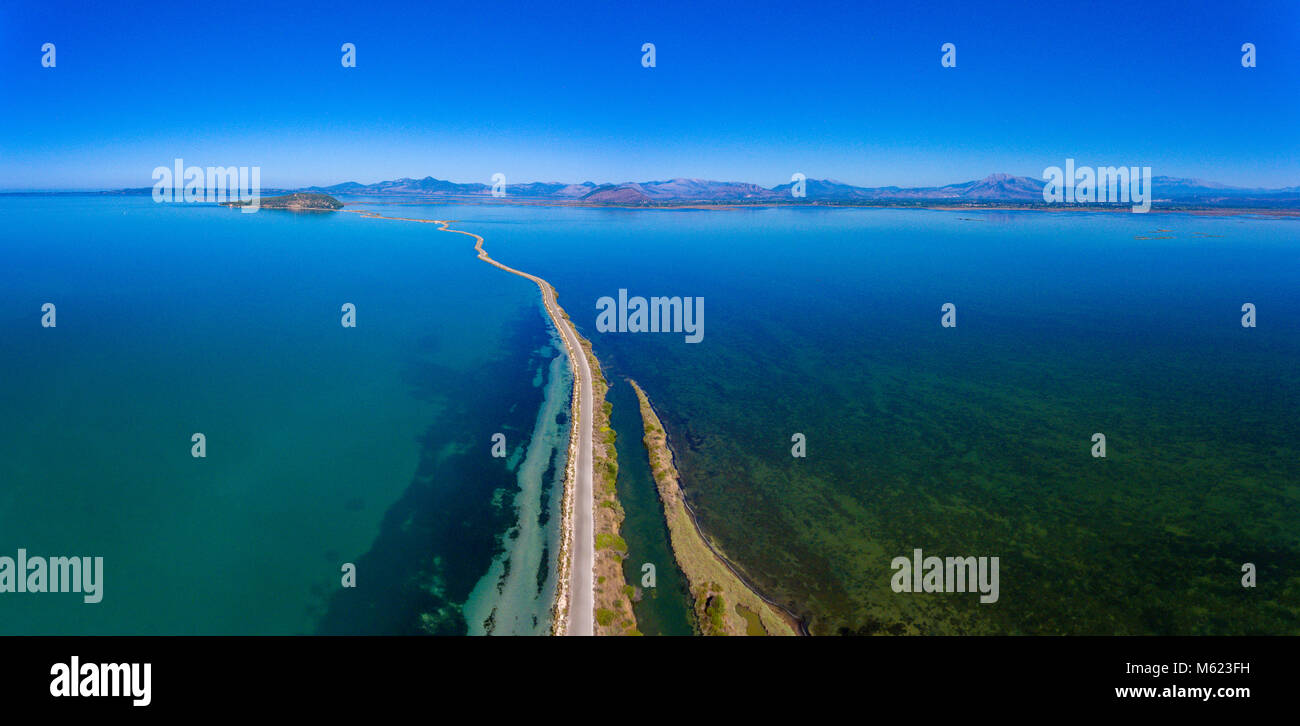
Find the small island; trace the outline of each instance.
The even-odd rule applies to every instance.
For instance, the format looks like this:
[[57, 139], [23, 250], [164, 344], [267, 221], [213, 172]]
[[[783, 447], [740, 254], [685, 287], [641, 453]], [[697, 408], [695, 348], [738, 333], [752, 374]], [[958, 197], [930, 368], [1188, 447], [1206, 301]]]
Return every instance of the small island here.
[[296, 192], [290, 194], [273, 197], [267, 197], [256, 200], [256, 204], [252, 201], [239, 201], [225, 202], [221, 206], [240, 207], [254, 205], [266, 209], [284, 209], [296, 211], [331, 211], [343, 208], [344, 204], [330, 195], [318, 193]]

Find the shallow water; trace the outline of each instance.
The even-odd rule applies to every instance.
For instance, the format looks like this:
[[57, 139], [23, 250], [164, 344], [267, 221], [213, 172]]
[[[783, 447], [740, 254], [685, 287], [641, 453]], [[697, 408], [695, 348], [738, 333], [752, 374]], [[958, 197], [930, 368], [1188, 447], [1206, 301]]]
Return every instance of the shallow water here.
[[[1296, 360], [1300, 360], [1300, 225], [1290, 220], [1185, 215], [792, 208], [720, 211], [484, 209], [471, 215], [498, 255], [549, 279], [600, 358], [639, 381], [665, 416], [687, 489], [706, 531], [763, 590], [811, 619], [813, 632], [1180, 633], [1300, 632], [1300, 506]], [[597, 333], [595, 300], [622, 288], [632, 295], [702, 296], [707, 300], [704, 342], [688, 345], [679, 334]], [[936, 556], [999, 556], [1000, 601], [982, 606], [975, 595], [894, 593], [890, 561], [917, 548]], [[955, 303], [958, 327], [940, 327], [940, 306]], [[1258, 328], [1241, 327], [1241, 306], [1257, 305]], [[1107, 435], [1107, 458], [1091, 457], [1093, 433]], [[1240, 586], [1245, 562], [1259, 569], [1258, 587]], [[794, 433], [807, 436], [807, 458], [790, 455]]]
[[533, 381], [544, 388], [544, 396], [535, 427], [525, 440], [526, 448], [516, 470], [519, 486], [512, 503], [517, 523], [501, 536], [502, 551], [471, 593], [464, 607], [469, 634], [522, 635], [543, 635], [549, 632], [551, 610], [555, 600], [557, 556], [560, 542], [559, 518], [571, 426], [569, 420], [573, 380], [561, 341], [556, 333], [549, 348], [539, 351], [539, 359], [551, 358], [550, 365]]
[[[459, 608], [499, 550], [499, 535], [514, 523], [510, 507], [493, 506], [494, 493], [516, 489], [514, 473], [488, 455], [491, 433], [503, 430], [516, 446], [532, 430], [542, 393], [531, 385], [547, 336], [534, 285], [481, 264], [461, 239], [426, 225], [369, 220], [350, 214], [241, 213], [213, 207], [156, 205], [147, 197], [0, 197], [6, 221], [0, 247], [7, 282], [0, 291], [0, 552], [104, 557], [104, 601], [90, 605], [74, 594], [0, 594], [0, 631], [8, 633], [248, 633], [464, 631]], [[340, 307], [347, 301], [357, 305], [357, 327], [343, 328]], [[40, 327], [41, 305], [57, 303], [57, 327]], [[191, 434], [206, 434], [207, 458], [191, 457]], [[357, 588], [341, 588], [341, 567], [357, 565]]]
[[[630, 385], [617, 377], [617, 371], [607, 367], [605, 373], [611, 384], [606, 398], [612, 405], [611, 424], [616, 433], [618, 460], [617, 494], [626, 514], [620, 531], [629, 548], [623, 566], [625, 582], [640, 590], [640, 599], [632, 604], [639, 631], [646, 635], [692, 635], [693, 614], [689, 590], [672, 552], [669, 533], [643, 441], [643, 425], [636, 396]], [[643, 586], [647, 573], [644, 566], [653, 565], [653, 586]]]
[[[788, 208], [728, 211], [659, 211], [482, 206], [397, 206], [404, 216], [457, 219], [456, 227], [482, 234], [495, 259], [546, 278], [608, 371], [638, 379], [661, 412], [701, 526], [761, 590], [809, 618], [814, 633], [1300, 633], [1300, 507], [1296, 361], [1300, 356], [1300, 228], [1294, 221], [1185, 215]], [[522, 477], [525, 442], [537, 428], [555, 352], [534, 284], [478, 262], [459, 236], [404, 222], [154, 205], [148, 198], [7, 197], [0, 254], [9, 282], [1, 291], [0, 550], [106, 557], [105, 602], [86, 606], [72, 595], [0, 595], [3, 632], [464, 632], [484, 609], [465, 601], [510, 547], [520, 504], [545, 501], [545, 477]], [[975, 595], [894, 593], [889, 562], [918, 548], [937, 556], [999, 556], [1000, 601], [980, 606]], [[632, 294], [705, 297], [705, 340], [687, 345], [680, 334], [598, 333], [595, 301], [624, 287]], [[532, 599], [547, 586], [529, 564], [508, 589]], [[339, 564], [357, 562], [359, 587], [339, 589]], [[58, 328], [39, 327], [41, 303], [58, 301]], [[358, 304], [358, 328], [339, 327], [339, 305]], [[512, 443], [508, 460], [487, 455], [496, 431]], [[208, 458], [190, 458], [192, 432], [208, 434]], [[957, 328], [940, 327], [940, 304], [957, 304]], [[1242, 303], [1258, 306], [1258, 328], [1241, 328]], [[1241, 588], [1242, 563], [1258, 567], [1258, 587]], [[1107, 458], [1089, 455], [1095, 432], [1107, 435]], [[792, 434], [807, 436], [807, 458], [791, 457]], [[535, 543], [513, 553], [539, 563]]]

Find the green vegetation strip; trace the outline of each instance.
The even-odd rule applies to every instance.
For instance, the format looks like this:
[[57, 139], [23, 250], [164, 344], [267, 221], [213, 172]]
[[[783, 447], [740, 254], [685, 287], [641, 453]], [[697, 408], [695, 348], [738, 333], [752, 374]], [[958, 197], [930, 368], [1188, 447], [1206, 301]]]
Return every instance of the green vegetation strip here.
[[687, 510], [664, 430], [645, 393], [636, 382], [628, 379], [639, 400], [644, 429], [644, 440], [669, 529], [671, 545], [678, 563], [689, 583], [694, 602], [697, 626], [703, 635], [743, 635], [747, 634], [796, 635], [794, 625], [787, 616], [766, 602], [737, 577], [706, 543]]
[[612, 406], [606, 399], [608, 385], [598, 361], [592, 352], [590, 342], [580, 337], [579, 341], [593, 376], [594, 417], [593, 424], [593, 487], [597, 505], [594, 513], [596, 560], [594, 564], [597, 581], [595, 597], [597, 635], [642, 635], [637, 628], [630, 595], [634, 590], [626, 584], [622, 563], [628, 551], [628, 545], [620, 533], [625, 514], [617, 496], [618, 461], [615, 443], [616, 437], [610, 422]]

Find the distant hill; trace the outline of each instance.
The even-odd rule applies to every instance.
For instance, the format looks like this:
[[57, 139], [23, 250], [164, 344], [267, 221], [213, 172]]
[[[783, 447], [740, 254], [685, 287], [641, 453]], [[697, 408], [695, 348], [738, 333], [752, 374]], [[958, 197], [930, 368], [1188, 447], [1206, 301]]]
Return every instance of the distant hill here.
[[[860, 187], [831, 180], [807, 179], [804, 183], [805, 196], [797, 198], [792, 195], [793, 182], [769, 188], [745, 182], [726, 182], [687, 178], [614, 184], [539, 182], [506, 185], [506, 196], [513, 198], [619, 205], [652, 205], [698, 203], [758, 203], [775, 202], [887, 204], [891, 203], [914, 204], [966, 203], [977, 204], [1043, 204], [1044, 180], [996, 172], [982, 179], [934, 187]], [[1153, 196], [1156, 206], [1300, 207], [1300, 187], [1273, 189], [1239, 188], [1202, 180], [1157, 176], [1152, 178]], [[310, 187], [304, 191], [358, 195], [394, 195], [428, 197], [491, 197], [492, 185], [481, 183], [459, 183], [428, 177], [421, 179], [401, 179], [370, 184], [347, 182], [327, 187]]]
[[625, 204], [641, 204], [653, 200], [637, 185], [631, 184], [623, 185], [604, 185], [581, 197], [582, 201], [592, 203]]
[[[941, 205], [1002, 206], [1043, 206], [1044, 180], [996, 172], [980, 180], [928, 187], [860, 187], [833, 180], [806, 179], [802, 198], [792, 195], [793, 182], [767, 188], [752, 183], [685, 178], [612, 184], [540, 182], [505, 185], [508, 200], [627, 206], [665, 206], [695, 204], [763, 204], [782, 203], [914, 206]], [[339, 209], [343, 204], [329, 195], [404, 197], [416, 200], [492, 200], [492, 186], [484, 183], [459, 183], [428, 176], [421, 179], [405, 178], [368, 184], [350, 181], [324, 187], [314, 186], [299, 190], [264, 189], [262, 193], [279, 193], [284, 196], [262, 198], [261, 207], [293, 209]], [[1275, 189], [1236, 187], [1200, 179], [1152, 176], [1152, 207], [1172, 208], [1269, 209], [1300, 210], [1300, 185]], [[152, 187], [76, 193], [145, 195], [152, 193]], [[74, 192], [0, 192], [4, 195]]]
[[477, 183], [462, 184], [438, 179], [428, 176], [422, 179], [405, 178], [365, 185], [353, 181], [326, 187], [310, 187], [303, 191], [326, 193], [435, 194], [482, 194], [490, 192], [491, 187], [487, 184]]
[[[344, 204], [328, 194], [305, 192], [296, 192], [287, 195], [272, 197], [264, 197], [257, 200], [259, 208], [268, 209], [284, 209], [297, 211], [306, 210], [335, 210], [343, 208]], [[222, 206], [240, 207], [251, 206], [252, 202], [235, 201], [222, 204]]]

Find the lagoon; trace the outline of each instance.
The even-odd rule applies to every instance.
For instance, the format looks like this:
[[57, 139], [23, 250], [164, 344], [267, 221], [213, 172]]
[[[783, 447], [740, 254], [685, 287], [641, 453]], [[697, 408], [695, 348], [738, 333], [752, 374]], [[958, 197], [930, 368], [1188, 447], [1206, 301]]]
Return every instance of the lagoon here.
[[[393, 215], [457, 220], [453, 227], [483, 235], [494, 259], [548, 279], [618, 391], [624, 376], [638, 380], [663, 414], [688, 496], [708, 537], [761, 591], [808, 618], [813, 633], [1299, 633], [1300, 509], [1296, 360], [1300, 358], [1300, 228], [1294, 220], [1184, 214], [799, 208], [650, 210], [491, 205], [372, 205]], [[563, 420], [543, 425], [558, 352], [532, 283], [482, 264], [460, 239], [423, 225], [337, 214], [251, 213], [122, 197], [0, 197], [9, 226], [0, 239], [9, 282], [1, 292], [0, 548], [105, 556], [105, 601], [91, 607], [40, 594], [39, 604], [0, 597], [4, 633], [461, 633], [496, 625], [482, 596], [511, 594], [510, 631], [530, 630], [544, 597], [555, 517], [525, 531], [519, 520], [553, 510], [555, 455], [521, 466], [536, 438], [563, 436]], [[1000, 558], [999, 602], [891, 590], [891, 558], [915, 550]], [[599, 330], [597, 301], [617, 290], [709, 299], [709, 335], [700, 341]], [[640, 500], [623, 500], [661, 574], [669, 566]], [[671, 605], [651, 616], [660, 632], [681, 632], [683, 609]], [[621, 460], [640, 437], [615, 414]], [[339, 564], [357, 563], [359, 588], [338, 588]], [[40, 306], [58, 302], [58, 328], [40, 328]], [[358, 328], [339, 327], [339, 305], [356, 303]], [[190, 434], [207, 434], [208, 458], [189, 457]], [[501, 431], [513, 450], [506, 462], [487, 453]], [[512, 551], [532, 575], [504, 579]], [[1258, 587], [1241, 587], [1242, 564], [1258, 567]], [[1257, 328], [1240, 326], [1242, 304], [1256, 305]], [[945, 302], [960, 310], [955, 328], [939, 324]], [[791, 457], [792, 434], [805, 434], [807, 457]], [[1107, 436], [1107, 457], [1089, 455], [1096, 432]], [[521, 532], [548, 550], [513, 545]]]

